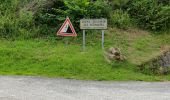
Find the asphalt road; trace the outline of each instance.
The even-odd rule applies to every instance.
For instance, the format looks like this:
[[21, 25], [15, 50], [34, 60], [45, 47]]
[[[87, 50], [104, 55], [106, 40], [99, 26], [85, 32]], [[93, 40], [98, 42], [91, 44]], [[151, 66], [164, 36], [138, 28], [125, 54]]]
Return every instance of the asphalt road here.
[[155, 83], [145, 82], [110, 82], [90, 81], [80, 81], [74, 80], [60, 79], [33, 77], [26, 77], [12, 76], [14, 77], [8, 76], [0, 76], [0, 100], [170, 100], [170, 82], [159, 82]]

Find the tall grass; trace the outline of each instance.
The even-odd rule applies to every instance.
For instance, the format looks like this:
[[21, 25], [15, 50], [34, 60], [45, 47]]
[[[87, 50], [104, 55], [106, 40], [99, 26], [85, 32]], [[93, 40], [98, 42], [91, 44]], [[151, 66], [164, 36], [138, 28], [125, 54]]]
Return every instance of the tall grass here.
[[35, 36], [36, 31], [38, 31], [38, 30], [35, 26], [33, 22], [33, 15], [31, 11], [28, 11], [21, 8], [20, 5], [23, 5], [30, 1], [30, 0], [7, 0], [3, 1], [0, 1], [0, 32], [0, 37], [5, 38], [27, 38]]

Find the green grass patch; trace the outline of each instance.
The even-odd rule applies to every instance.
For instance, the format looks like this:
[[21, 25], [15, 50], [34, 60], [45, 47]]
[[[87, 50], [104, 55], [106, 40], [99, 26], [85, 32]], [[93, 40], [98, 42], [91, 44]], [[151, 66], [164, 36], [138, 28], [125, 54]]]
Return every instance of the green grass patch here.
[[[100, 37], [97, 42], [95, 39], [89, 37], [87, 44], [86, 52], [82, 52], [81, 38], [74, 39], [72, 40], [80, 42], [65, 44], [64, 42], [55, 40], [55, 39], [50, 41], [46, 39], [21, 40], [16, 40], [14, 41], [1, 39], [0, 42], [0, 75], [21, 75], [53, 77], [58, 77], [75, 79], [90, 80], [118, 80], [124, 81], [128, 80], [147, 81], [165, 81], [170, 80], [170, 76], [162, 76], [146, 75], [139, 72], [137, 66], [138, 62], [142, 63], [143, 59], [145, 60], [154, 57], [154, 55], [159, 54], [161, 45], [167, 45], [170, 43], [165, 42], [162, 37], [165, 37], [170, 40], [170, 36], [165, 34], [160, 36], [148, 35], [134, 37], [134, 40], [129, 40], [128, 34], [126, 32], [124, 33], [113, 31], [111, 35], [109, 30], [106, 35], [106, 47], [112, 46], [115, 47], [120, 47], [122, 51], [126, 56], [128, 60], [124, 62], [110, 64], [104, 59], [100, 44]], [[101, 35], [96, 35], [97, 37]], [[119, 35], [121, 33], [122, 35]], [[120, 39], [122, 40], [117, 40]]]

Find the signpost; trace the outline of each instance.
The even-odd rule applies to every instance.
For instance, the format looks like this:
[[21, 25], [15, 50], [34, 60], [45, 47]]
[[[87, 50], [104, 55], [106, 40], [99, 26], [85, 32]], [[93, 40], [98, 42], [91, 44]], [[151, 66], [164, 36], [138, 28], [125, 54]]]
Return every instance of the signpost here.
[[108, 29], [107, 28], [107, 19], [81, 19], [80, 22], [80, 29], [84, 30], [83, 31], [83, 51], [85, 51], [85, 41], [86, 43], [85, 38], [85, 30], [95, 29], [102, 30], [102, 49], [104, 49], [104, 30]]

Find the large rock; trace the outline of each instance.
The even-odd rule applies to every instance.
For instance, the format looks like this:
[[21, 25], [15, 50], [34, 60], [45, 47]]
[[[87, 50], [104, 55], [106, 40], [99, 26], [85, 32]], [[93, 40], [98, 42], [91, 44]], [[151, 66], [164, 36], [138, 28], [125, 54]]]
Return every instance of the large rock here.
[[108, 49], [105, 53], [105, 58], [108, 59], [106, 60], [110, 62], [113, 61], [121, 61], [125, 60], [125, 58], [121, 52], [119, 48], [114, 48], [112, 47]]
[[169, 74], [170, 72], [170, 50], [163, 52], [162, 54], [157, 57], [154, 58], [148, 61], [143, 63], [143, 64], [139, 66], [141, 71], [144, 73], [149, 74], [155, 74], [162, 75]]

